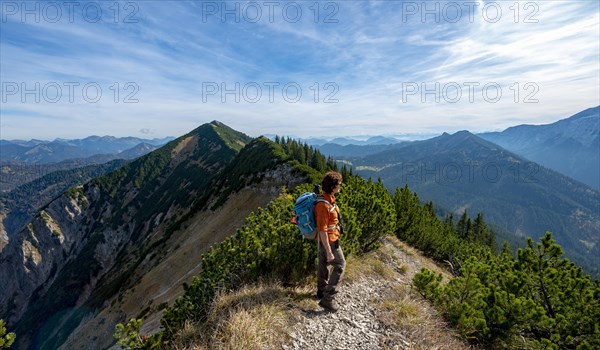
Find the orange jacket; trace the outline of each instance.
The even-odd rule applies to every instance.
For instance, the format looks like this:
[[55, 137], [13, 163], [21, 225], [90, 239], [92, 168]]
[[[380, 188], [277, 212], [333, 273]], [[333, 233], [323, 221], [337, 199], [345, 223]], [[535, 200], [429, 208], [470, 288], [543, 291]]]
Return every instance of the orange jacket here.
[[331, 204], [329, 205], [323, 202], [318, 202], [315, 206], [314, 213], [318, 232], [319, 231], [327, 231], [329, 243], [333, 243], [339, 239], [340, 235], [338, 223], [339, 223], [339, 209], [335, 202], [335, 196], [324, 192], [320, 196]]

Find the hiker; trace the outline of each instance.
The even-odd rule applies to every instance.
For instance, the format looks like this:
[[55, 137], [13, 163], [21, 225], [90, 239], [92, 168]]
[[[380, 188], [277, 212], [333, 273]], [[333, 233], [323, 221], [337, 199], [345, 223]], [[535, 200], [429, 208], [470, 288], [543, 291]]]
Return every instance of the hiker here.
[[[327, 172], [322, 181], [322, 192], [320, 198], [326, 199], [326, 202], [320, 201], [315, 205], [314, 213], [320, 246], [318, 264], [318, 283], [317, 296], [320, 300], [319, 305], [331, 311], [336, 311], [337, 307], [334, 298], [340, 284], [345, 268], [346, 262], [339, 241], [341, 231], [343, 231], [340, 226], [340, 213], [335, 201], [335, 196], [340, 190], [342, 183], [342, 175], [337, 172]], [[330, 274], [328, 267], [329, 263], [334, 266]]]

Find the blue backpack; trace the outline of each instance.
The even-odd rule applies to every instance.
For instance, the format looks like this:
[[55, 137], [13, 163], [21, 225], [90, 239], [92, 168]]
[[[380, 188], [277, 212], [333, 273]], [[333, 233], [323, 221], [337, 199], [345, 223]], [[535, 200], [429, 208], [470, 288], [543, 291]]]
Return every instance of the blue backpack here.
[[317, 202], [325, 202], [330, 206], [329, 202], [324, 199], [319, 197], [316, 193], [306, 192], [299, 196], [295, 203], [294, 208], [295, 222], [300, 231], [300, 236], [306, 239], [316, 239], [318, 232], [316, 228], [316, 221], [314, 215], [314, 209]]

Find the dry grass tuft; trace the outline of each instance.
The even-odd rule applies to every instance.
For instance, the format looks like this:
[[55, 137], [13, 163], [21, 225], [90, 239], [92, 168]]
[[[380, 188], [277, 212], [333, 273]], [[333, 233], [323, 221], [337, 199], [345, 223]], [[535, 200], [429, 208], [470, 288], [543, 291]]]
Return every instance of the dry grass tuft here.
[[408, 271], [408, 267], [404, 265], [402, 265], [398, 268], [398, 272], [403, 275], [406, 275]]
[[382, 257], [375, 256], [369, 259], [366, 263], [370, 265], [373, 272], [387, 280], [391, 280], [395, 279], [396, 275], [393, 269], [381, 260], [379, 259]]
[[387, 280], [394, 280], [396, 276], [396, 272], [385, 262], [394, 258], [392, 256], [383, 251], [374, 251], [360, 256], [350, 256], [347, 260], [346, 273], [345, 271], [344, 280], [349, 283], [355, 282], [368, 276], [375, 277], [382, 277]]
[[289, 330], [294, 320], [297, 306], [306, 302], [315, 291], [307, 285], [295, 288], [285, 288], [276, 283], [262, 283], [255, 285], [250, 285], [233, 292], [219, 294], [216, 298], [205, 325], [195, 325], [187, 322], [177, 336], [174, 346], [176, 350], [232, 349], [269, 349], [280, 348], [282, 343], [287, 341]]
[[213, 346], [220, 349], [269, 349], [278, 347], [277, 344], [287, 337], [287, 328], [288, 318], [284, 308], [279, 305], [271, 304], [266, 304], [247, 309], [241, 307], [237, 307], [229, 311], [229, 316], [217, 324], [217, 328], [213, 338]]
[[456, 332], [452, 330], [446, 322], [441, 319], [439, 315], [431, 306], [428, 302], [423, 299], [407, 285], [397, 285], [391, 289], [389, 295], [381, 301], [378, 309], [380, 310], [379, 318], [382, 323], [396, 327], [400, 332], [413, 345], [410, 349], [421, 350], [437, 349], [441, 350], [470, 349], [471, 347], [462, 340], [460, 338]]
[[370, 269], [363, 263], [362, 258], [353, 255], [346, 258], [346, 269], [343, 277], [344, 283], [352, 283], [356, 282], [362, 278], [365, 274], [369, 273]]
[[421, 326], [425, 324], [425, 318], [421, 312], [421, 306], [405, 291], [407, 286], [401, 285], [397, 285], [390, 291], [390, 295], [388, 297], [381, 301], [381, 310], [383, 311], [382, 315], [386, 315], [381, 320], [388, 324], [399, 325], [408, 325]]
[[199, 325], [194, 324], [188, 321], [186, 321], [183, 328], [177, 333], [174, 348], [176, 350], [205, 350], [209, 348], [203, 344], [207, 344], [208, 340], [206, 337], [206, 329]]

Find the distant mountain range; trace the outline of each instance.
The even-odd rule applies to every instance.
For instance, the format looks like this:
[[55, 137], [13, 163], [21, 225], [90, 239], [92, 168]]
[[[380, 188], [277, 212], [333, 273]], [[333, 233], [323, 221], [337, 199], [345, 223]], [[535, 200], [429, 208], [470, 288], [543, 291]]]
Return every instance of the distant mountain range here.
[[105, 155], [113, 155], [122, 154], [118, 157], [112, 159], [130, 159], [137, 156], [142, 152], [155, 149], [173, 139], [172, 137], [157, 139], [143, 139], [132, 137], [125, 137], [119, 138], [111, 136], [91, 136], [83, 139], [76, 139], [72, 140], [62, 139], [57, 139], [53, 141], [29, 140], [30, 141], [14, 140], [0, 140], [0, 162], [11, 162], [33, 164], [40, 164], [55, 163], [70, 159], [87, 158], [94, 156]]
[[328, 155], [335, 158], [354, 156], [362, 156], [362, 157], [388, 150], [394, 149], [406, 143], [405, 142], [396, 143], [387, 145], [357, 145], [353, 144], [343, 145], [332, 143], [327, 143], [320, 146], [315, 147], [324, 154]]
[[[367, 146], [385, 146], [408, 141], [421, 140], [433, 137], [440, 134], [428, 133], [420, 133], [418, 134], [402, 134], [366, 136], [344, 136], [332, 138], [318, 137], [311, 137], [305, 138], [292, 136], [292, 138], [306, 144], [319, 147], [327, 144], [331, 145], [348, 146], [346, 145]], [[274, 141], [276, 134], [265, 134], [264, 136]]]
[[351, 138], [341, 137], [335, 138], [327, 143], [343, 145], [387, 145], [394, 144], [400, 142], [398, 139], [392, 137], [378, 136], [372, 136], [366, 140], [362, 141]]
[[536, 238], [541, 237], [547, 231], [553, 232], [556, 239], [564, 248], [568, 256], [595, 274], [599, 274], [600, 238], [600, 192], [568, 177], [532, 162], [466, 131], [452, 135], [446, 134], [432, 139], [397, 145], [392, 149], [364, 157], [347, 157], [345, 162], [353, 167], [357, 173], [364, 177], [381, 178], [384, 184], [391, 190], [406, 184], [425, 201], [431, 201], [452, 213], [459, 215], [466, 209], [472, 215], [483, 211], [486, 221], [501, 227], [517, 237], [530, 236]]
[[509, 128], [501, 132], [479, 134], [479, 136], [523, 157], [567, 175], [596, 189], [600, 189], [600, 106], [594, 108], [590, 108], [565, 119], [546, 125], [521, 125]]
[[117, 159], [132, 160], [148, 153], [158, 148], [173, 138], [147, 140], [131, 137], [118, 138], [109, 136], [100, 137], [96, 136], [91, 136], [84, 139], [76, 140], [68, 140], [58, 139], [54, 141], [48, 141], [32, 140], [28, 141], [12, 140], [0, 140], [0, 194], [4, 194], [20, 186], [56, 171], [65, 171], [82, 167], [103, 164]]

